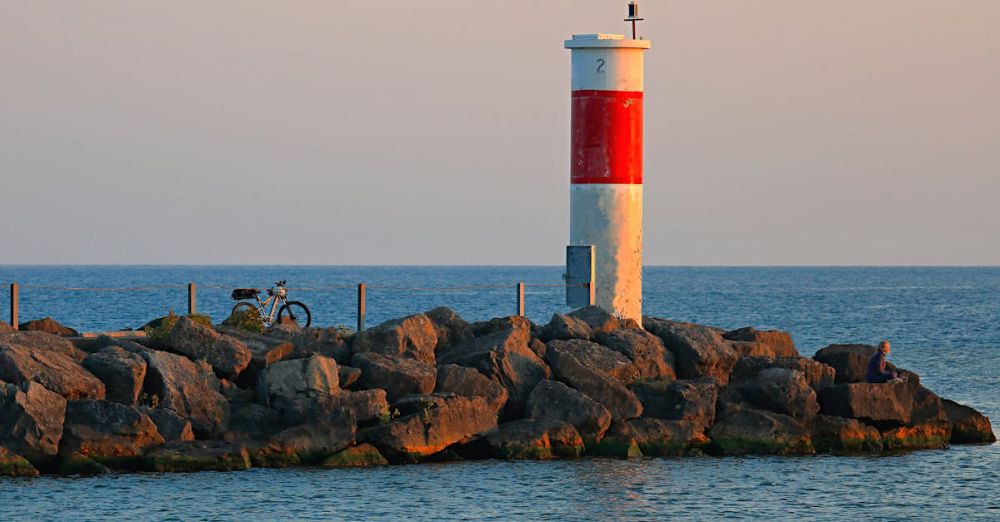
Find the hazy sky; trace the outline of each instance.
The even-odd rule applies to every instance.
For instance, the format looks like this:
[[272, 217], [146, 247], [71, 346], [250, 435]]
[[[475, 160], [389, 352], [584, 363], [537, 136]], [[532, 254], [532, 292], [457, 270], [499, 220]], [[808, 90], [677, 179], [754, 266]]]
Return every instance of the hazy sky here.
[[[0, 263], [561, 264], [568, 235], [569, 55], [561, 43], [574, 32], [624, 32], [624, 0], [114, 1], [0, 0]], [[642, 33], [654, 42], [646, 63], [646, 264], [1000, 264], [1000, 3], [995, 0], [644, 0]]]

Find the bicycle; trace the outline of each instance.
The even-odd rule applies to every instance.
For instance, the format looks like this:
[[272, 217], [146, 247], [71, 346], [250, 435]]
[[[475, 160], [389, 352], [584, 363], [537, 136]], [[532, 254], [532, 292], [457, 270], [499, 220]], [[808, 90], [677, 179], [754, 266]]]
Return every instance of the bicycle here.
[[[277, 323], [281, 323], [285, 316], [301, 327], [309, 327], [311, 323], [311, 313], [305, 305], [298, 301], [287, 301], [286, 280], [275, 282], [275, 287], [267, 289], [268, 298], [262, 302], [260, 296], [261, 290], [254, 288], [240, 288], [234, 289], [231, 295], [233, 300], [240, 301], [233, 308], [231, 313], [235, 314], [244, 310], [258, 313], [265, 327], [268, 327], [275, 323], [275, 315], [277, 311]], [[250, 299], [256, 299], [256, 304], [245, 301]], [[271, 305], [270, 312], [266, 311], [266, 306]], [[304, 319], [305, 324], [300, 324], [299, 319]]]

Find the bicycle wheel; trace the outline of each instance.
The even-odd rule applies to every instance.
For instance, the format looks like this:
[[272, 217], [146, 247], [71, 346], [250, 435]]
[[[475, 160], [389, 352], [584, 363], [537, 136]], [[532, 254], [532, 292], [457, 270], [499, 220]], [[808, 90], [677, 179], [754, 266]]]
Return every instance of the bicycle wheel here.
[[310, 326], [311, 322], [311, 314], [309, 310], [303, 303], [296, 301], [289, 301], [278, 310], [277, 322], [279, 325], [286, 316], [294, 322], [300, 327], [305, 328]]
[[249, 302], [238, 302], [233, 308], [230, 315], [234, 315], [240, 312], [259, 313], [257, 307], [253, 304]]

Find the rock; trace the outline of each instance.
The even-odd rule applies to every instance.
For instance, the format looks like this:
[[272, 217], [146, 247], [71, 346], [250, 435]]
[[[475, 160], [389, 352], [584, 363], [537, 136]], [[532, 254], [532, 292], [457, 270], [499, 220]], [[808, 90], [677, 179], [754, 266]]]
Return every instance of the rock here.
[[[582, 351], [591, 347], [578, 345], [581, 341], [553, 341], [547, 344], [546, 360], [550, 365], [556, 378], [569, 385], [601, 404], [611, 413], [613, 419], [626, 419], [639, 417], [643, 412], [642, 404], [619, 380], [609, 375], [608, 364], [599, 362], [598, 357], [590, 357]], [[605, 348], [609, 352], [623, 358], [623, 356]], [[586, 343], [596, 348], [600, 345]]]
[[419, 314], [403, 318], [387, 321], [373, 328], [358, 333], [354, 336], [352, 349], [355, 356], [365, 353], [374, 353], [403, 358], [411, 358], [430, 365], [435, 365], [435, 349], [438, 341], [434, 323], [425, 315]]
[[602, 308], [595, 306], [590, 306], [573, 311], [568, 315], [571, 317], [581, 320], [587, 324], [595, 335], [597, 334], [610, 332], [618, 329], [622, 327], [621, 321], [615, 316]]
[[28, 459], [34, 463], [44, 463], [57, 454], [59, 443], [62, 437], [66, 405], [66, 400], [60, 395], [53, 392], [34, 382], [28, 382], [20, 386], [0, 381], [0, 445]]
[[904, 426], [899, 426], [881, 430], [881, 435], [883, 442], [883, 446], [886, 451], [897, 451], [931, 449], [939, 449], [947, 447], [951, 434], [949, 425], [932, 422]]
[[386, 390], [389, 402], [393, 402], [407, 395], [414, 394], [425, 394], [430, 393], [434, 390], [437, 372], [434, 366], [414, 359], [390, 356], [372, 352], [354, 354], [352, 364], [363, 372], [359, 381], [360, 387], [367, 389], [378, 388]]
[[710, 448], [713, 452], [725, 455], [764, 454], [787, 455], [806, 455], [815, 453], [809, 431], [792, 417], [772, 412], [746, 408], [718, 420], [707, 433], [712, 442]]
[[219, 392], [232, 404], [252, 401], [256, 399], [257, 395], [255, 389], [245, 389], [226, 379], [219, 379]]
[[166, 442], [186, 441], [190, 441], [195, 439], [192, 425], [190, 421], [181, 417], [173, 411], [168, 409], [143, 407], [140, 410], [150, 418], [156, 426], [157, 430]]
[[92, 458], [77, 454], [65, 454], [60, 456], [57, 468], [60, 475], [67, 476], [71, 475], [80, 476], [92, 476], [106, 474], [112, 472], [109, 468]]
[[502, 417], [512, 419], [520, 416], [527, 398], [539, 381], [549, 377], [551, 371], [529, 346], [530, 338], [530, 323], [522, 317], [499, 319], [494, 325], [510, 324], [509, 326], [484, 335], [440, 353], [438, 358], [440, 364], [455, 364], [465, 367], [474, 368], [487, 377], [502, 384], [509, 394]]
[[87, 356], [83, 362], [83, 366], [104, 383], [106, 391], [106, 400], [129, 405], [137, 404], [147, 372], [147, 364], [141, 356], [116, 346], [109, 346], [94, 354]]
[[0, 477], [6, 476], [9, 477], [36, 477], [39, 473], [31, 464], [28, 460], [23, 457], [12, 452], [4, 447], [0, 446]]
[[833, 367], [809, 358], [801, 357], [754, 357], [742, 357], [736, 364], [730, 378], [730, 384], [737, 384], [751, 380], [761, 371], [768, 368], [785, 368], [802, 372], [810, 386], [816, 391], [834, 384], [836, 372]]
[[344, 449], [354, 442], [355, 436], [355, 424], [350, 415], [341, 415], [326, 421], [318, 422], [292, 427], [275, 434], [269, 441], [269, 446], [294, 453], [301, 464], [310, 465], [321, 462], [330, 456]]
[[603, 332], [595, 335], [595, 341], [600, 344], [625, 356], [631, 361], [639, 379], [653, 380], [664, 379], [676, 379], [673, 354], [667, 350], [660, 338], [641, 329], [621, 329], [608, 332]]
[[540, 336], [543, 330], [542, 327], [536, 325], [526, 318], [521, 316], [508, 316], [470, 324], [471, 331], [475, 337], [483, 337], [502, 332], [513, 330], [523, 334], [526, 338], [536, 337]]
[[545, 341], [560, 340], [590, 340], [593, 334], [591, 327], [584, 320], [564, 314], [555, 313], [548, 324], [544, 328], [540, 337]]
[[39, 331], [28, 331], [8, 334], [0, 334], [0, 342], [5, 341], [41, 351], [50, 352], [55, 352], [68, 357], [79, 363], [83, 361], [88, 354], [75, 346], [71, 341], [59, 336]]
[[59, 452], [66, 455], [80, 455], [94, 460], [110, 468], [125, 469], [138, 469], [140, 465], [140, 457], [147, 448], [162, 445], [164, 440], [151, 419], [135, 407], [110, 401], [82, 400], [84, 401], [69, 401], [66, 409], [64, 430]]
[[436, 333], [437, 340], [435, 351], [443, 350], [469, 341], [474, 337], [471, 328], [470, 324], [460, 317], [456, 312], [449, 308], [445, 307], [439, 307], [425, 313], [427, 317], [432, 323]]
[[515, 460], [546, 460], [555, 457], [578, 458], [584, 452], [584, 442], [577, 430], [569, 423], [543, 419], [522, 419], [501, 425], [487, 433], [484, 437], [490, 449], [491, 455], [496, 458]]
[[622, 354], [594, 342], [577, 340], [567, 341], [550, 341], [547, 345], [546, 353], [554, 349], [573, 357], [587, 368], [626, 385], [636, 382], [639, 373], [636, 367], [629, 358]]
[[544, 360], [545, 355], [547, 348], [544, 342], [533, 338], [529, 343], [529, 349], [537, 356], [541, 359]]
[[934, 423], [949, 427], [950, 431], [950, 424], [948, 416], [944, 408], [942, 399], [926, 388], [918, 385], [913, 396], [913, 409], [911, 413], [911, 423], [915, 424], [924, 423]]
[[[834, 368], [836, 373], [835, 382], [839, 384], [846, 383], [865, 383], [868, 363], [878, 348], [874, 346], [859, 344], [834, 344], [817, 351], [813, 358], [818, 361]], [[889, 363], [886, 368], [896, 369]]]
[[714, 422], [716, 415], [716, 403], [720, 387], [710, 377], [696, 380], [658, 381], [636, 384], [631, 388], [642, 403], [644, 416], [666, 420], [688, 421], [697, 429], [704, 431]]
[[147, 376], [144, 391], [158, 400], [159, 407], [172, 410], [180, 416], [190, 421], [195, 434], [199, 438], [209, 438], [219, 435], [228, 429], [230, 414], [229, 403], [219, 391], [219, 382], [206, 361], [194, 362], [182, 356], [160, 351], [146, 350], [140, 354], [147, 363]]
[[105, 388], [102, 382], [79, 364], [78, 360], [58, 351], [38, 346], [33, 343], [29, 345], [20, 344], [20, 338], [18, 341], [0, 340], [0, 380], [16, 384], [22, 384], [32, 380], [70, 400], [93, 399], [100, 400], [105, 398]]
[[251, 464], [248, 450], [243, 445], [232, 445], [217, 441], [194, 441], [190, 442], [176, 442], [153, 449], [146, 454], [143, 460], [147, 470], [159, 472], [237, 471], [250, 469]]
[[876, 428], [864, 424], [857, 420], [825, 415], [819, 415], [812, 420], [812, 441], [817, 452], [844, 453], [877, 453], [882, 451], [882, 437]]
[[386, 391], [382, 389], [370, 389], [356, 392], [342, 391], [333, 398], [333, 405], [331, 409], [334, 412], [349, 412], [360, 423], [385, 420], [389, 419], [390, 409]]
[[494, 411], [500, 412], [508, 400], [508, 391], [499, 383], [485, 376], [475, 369], [452, 364], [445, 364], [438, 367], [436, 381], [435, 392], [442, 393], [451, 393], [462, 396], [471, 397], [483, 397]]
[[683, 323], [647, 317], [642, 322], [646, 330], [660, 337], [666, 346], [675, 356], [675, 370], [680, 379], [694, 379], [704, 377], [711, 377], [720, 385], [726, 385], [738, 358], [737, 353], [716, 329], [690, 323]]
[[359, 441], [372, 443], [385, 456], [392, 461], [401, 462], [417, 462], [443, 450], [453, 444], [462, 443], [493, 428], [497, 422], [495, 413], [491, 410], [485, 399], [478, 397], [463, 397], [454, 395], [434, 394], [426, 400], [431, 404], [425, 409], [364, 430], [358, 436]]
[[527, 399], [524, 415], [528, 418], [563, 422], [571, 424], [581, 435], [587, 447], [595, 446], [601, 440], [611, 424], [611, 413], [602, 405], [590, 398], [558, 381], [544, 380], [539, 382]]
[[908, 383], [891, 383], [881, 384], [852, 383], [848, 384], [840, 384], [821, 390], [817, 396], [823, 414], [858, 419], [869, 424], [906, 424], [910, 422], [913, 410], [915, 388]]
[[169, 345], [173, 350], [194, 360], [205, 359], [220, 376], [229, 377], [235, 377], [248, 367], [253, 355], [247, 345], [232, 336], [219, 334], [211, 327], [196, 322], [186, 317], [180, 317], [170, 333]]
[[951, 426], [951, 434], [950, 443], [955, 444], [986, 444], [996, 442], [997, 438], [994, 433], [989, 419], [984, 415], [970, 407], [962, 405], [954, 401], [944, 399], [943, 406]]
[[225, 335], [236, 339], [248, 348], [251, 354], [250, 368], [254, 374], [258, 374], [269, 366], [292, 356], [295, 346], [290, 340], [255, 333], [235, 328], [217, 327], [217, 331]]
[[276, 325], [269, 328], [264, 334], [269, 337], [293, 343], [294, 348], [291, 358], [304, 358], [314, 355], [322, 355], [330, 357], [336, 360], [338, 364], [346, 365], [350, 364], [351, 356], [351, 350], [345, 338], [348, 334], [343, 329], [334, 327], [321, 329], [313, 328], [300, 328], [294, 325]]
[[17, 331], [9, 324], [3, 321], [0, 321], [0, 335], [8, 333], [12, 333]]
[[338, 370], [339, 384], [341, 388], [349, 388], [360, 380], [362, 372], [360, 369], [348, 366], [338, 365]]
[[630, 455], [630, 448], [637, 447], [642, 456], [653, 457], [665, 457], [682, 456], [693, 450], [699, 450], [707, 445], [709, 441], [703, 434], [703, 429], [697, 427], [689, 421], [668, 420], [653, 418], [639, 418], [615, 423], [596, 452], [604, 456], [622, 457], [635, 456], [635, 454]]
[[373, 445], [363, 443], [358, 445], [345, 449], [331, 456], [320, 465], [325, 468], [357, 468], [381, 466], [387, 466], [389, 463]]
[[230, 442], [244, 442], [248, 440], [262, 441], [268, 439], [273, 435], [288, 427], [282, 420], [281, 412], [256, 403], [235, 404], [232, 408], [232, 416], [226, 440]]
[[63, 326], [50, 317], [47, 317], [42, 319], [25, 322], [20, 324], [18, 329], [23, 332], [33, 331], [46, 333], [64, 337], [80, 337], [80, 333], [74, 329]]
[[820, 407], [814, 390], [810, 387], [803, 374], [796, 370], [781, 368], [769, 368], [759, 372], [754, 379], [740, 385], [740, 391], [747, 399], [757, 407], [771, 411], [788, 415], [801, 420], [809, 420], [819, 412]]
[[315, 355], [305, 359], [295, 359], [276, 363], [269, 367], [260, 378], [260, 398], [277, 409], [282, 409], [298, 399], [314, 397], [328, 397], [336, 394], [340, 391], [338, 365], [334, 359], [320, 355]]
[[724, 333], [722, 338], [739, 343], [744, 343], [742, 349], [738, 349], [742, 356], [789, 357], [798, 357], [799, 354], [789, 333], [784, 331], [772, 330], [759, 331], [752, 327], [747, 327]]

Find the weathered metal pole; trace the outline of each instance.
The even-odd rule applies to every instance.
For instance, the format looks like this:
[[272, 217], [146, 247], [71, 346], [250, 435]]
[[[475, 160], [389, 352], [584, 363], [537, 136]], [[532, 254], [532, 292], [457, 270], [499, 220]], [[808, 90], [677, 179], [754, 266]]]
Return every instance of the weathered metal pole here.
[[16, 283], [11, 283], [10, 288], [10, 322], [14, 330], [19, 330], [19, 285]]
[[190, 283], [187, 285], [188, 293], [188, 315], [193, 315], [197, 313], [196, 292], [196, 283]]
[[366, 306], [366, 285], [363, 283], [359, 283], [357, 289], [357, 332], [362, 332], [365, 328]]
[[517, 282], [517, 314], [520, 318], [525, 316], [525, 309], [524, 290], [525, 286], [523, 282]]

